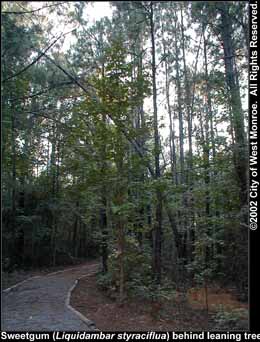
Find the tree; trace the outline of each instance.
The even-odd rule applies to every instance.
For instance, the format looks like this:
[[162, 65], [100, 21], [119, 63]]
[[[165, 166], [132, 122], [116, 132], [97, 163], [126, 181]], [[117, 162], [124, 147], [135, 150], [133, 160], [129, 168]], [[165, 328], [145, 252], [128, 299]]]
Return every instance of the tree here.
[[[94, 22], [86, 19], [92, 5], [85, 2], [65, 3], [48, 3], [35, 9], [30, 2], [3, 2], [3, 51], [2, 56], [3, 120], [3, 235], [4, 257], [11, 258], [11, 265], [27, 266], [60, 265], [66, 257], [70, 262], [76, 259], [101, 256], [102, 280], [122, 304], [127, 295], [146, 292], [155, 299], [164, 283], [191, 286], [191, 281], [206, 282], [206, 288], [213, 281], [236, 282], [242, 293], [246, 291], [247, 267], [246, 234], [247, 180], [246, 129], [244, 108], [246, 41], [246, 6], [241, 3], [175, 2], [120, 1], [111, 3], [113, 14]], [[66, 31], [60, 26], [62, 32], [54, 34], [55, 19], [62, 24], [72, 26]], [[72, 37], [70, 49], [63, 46], [64, 41]]]

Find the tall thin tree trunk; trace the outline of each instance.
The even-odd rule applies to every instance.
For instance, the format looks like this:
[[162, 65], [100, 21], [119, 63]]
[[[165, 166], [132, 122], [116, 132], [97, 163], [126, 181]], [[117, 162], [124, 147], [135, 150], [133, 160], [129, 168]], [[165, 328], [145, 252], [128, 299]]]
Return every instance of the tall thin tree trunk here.
[[[230, 98], [230, 103], [232, 111], [232, 118], [235, 136], [235, 142], [234, 159], [240, 192], [240, 201], [241, 209], [247, 205], [247, 169], [246, 144], [244, 122], [243, 111], [241, 101], [239, 85], [237, 81], [238, 77], [236, 73], [235, 62], [235, 53], [232, 40], [232, 29], [229, 12], [229, 4], [225, 2], [220, 2], [219, 5], [222, 23], [221, 30], [224, 52], [226, 76], [226, 82], [228, 87]], [[243, 220], [247, 222], [247, 215], [244, 215]]]
[[125, 203], [126, 189], [126, 185], [124, 180], [123, 159], [123, 155], [124, 151], [121, 148], [123, 144], [119, 144], [121, 145], [118, 150], [117, 159], [116, 163], [117, 167], [118, 180], [117, 185], [115, 199], [115, 204], [119, 207], [119, 211], [117, 215], [117, 237], [118, 249], [119, 271], [119, 303], [123, 303], [125, 294], [125, 271], [124, 267], [125, 249], [125, 219], [120, 211], [120, 207]]
[[102, 252], [101, 250], [102, 258], [102, 272], [105, 273], [108, 271], [108, 267], [107, 263], [108, 259], [108, 245], [107, 247], [108, 242], [107, 219], [106, 207], [107, 207], [106, 189], [104, 185], [103, 190], [105, 192], [103, 192], [101, 200], [100, 218], [101, 222], [102, 240]]
[[[136, 127], [138, 130], [143, 129], [145, 129], [145, 120], [143, 104], [143, 91], [142, 87], [138, 87], [138, 94], [137, 117], [137, 122]], [[143, 246], [143, 231], [142, 231], [144, 220], [145, 222], [145, 209], [143, 204], [141, 204], [141, 207], [139, 211], [139, 228], [141, 228], [137, 234], [137, 238], [139, 243], [140, 250]], [[139, 59], [138, 57], [137, 72], [137, 81], [142, 82], [143, 76], [143, 59], [141, 49], [141, 41], [139, 41], [138, 44], [138, 52], [140, 55]], [[142, 150], [144, 150], [146, 138], [144, 133], [143, 135], [138, 136], [138, 143]], [[140, 171], [139, 179], [143, 184], [145, 180], [145, 172], [143, 168], [143, 166]], [[137, 196], [142, 197], [142, 193], [139, 192]]]
[[192, 261], [193, 248], [194, 242], [194, 236], [193, 232], [194, 226], [194, 210], [192, 202], [193, 172], [193, 157], [192, 134], [192, 126], [191, 97], [191, 82], [189, 82], [189, 78], [188, 73], [186, 62], [185, 39], [184, 29], [183, 14], [183, 3], [181, 3], [181, 27], [182, 45], [182, 49], [184, 72], [184, 82], [185, 86], [186, 106], [187, 113], [188, 133], [188, 160], [187, 181], [189, 189], [189, 193], [185, 201], [187, 206], [189, 209], [189, 216], [187, 219], [187, 226], [186, 230], [187, 234], [186, 239], [186, 250], [187, 262]]
[[187, 68], [186, 63], [185, 42], [184, 28], [183, 17], [183, 5], [181, 2], [181, 23], [182, 45], [182, 52], [183, 56], [184, 74], [185, 91], [186, 99], [187, 116], [188, 128], [188, 143], [189, 147], [188, 170], [188, 182], [191, 187], [192, 184], [193, 157], [192, 136], [192, 120], [191, 105], [191, 101], [190, 84], [189, 84]]
[[[160, 140], [158, 126], [157, 100], [156, 72], [155, 40], [154, 21], [154, 6], [153, 2], [150, 2], [150, 30], [152, 49], [152, 77], [153, 97], [154, 131], [154, 150], [155, 164], [155, 179], [159, 180], [161, 176], [160, 167]], [[153, 262], [154, 274], [156, 282], [159, 283], [161, 282], [161, 254], [162, 232], [162, 195], [161, 191], [158, 186], [156, 193], [156, 197], [157, 201], [156, 208], [156, 218], [154, 234], [154, 258]]]
[[177, 15], [175, 15], [175, 21], [174, 25], [175, 31], [174, 43], [175, 47], [175, 63], [176, 75], [177, 97], [177, 105], [179, 124], [179, 139], [180, 159], [180, 183], [183, 184], [184, 182], [184, 140], [183, 123], [182, 102], [182, 93], [180, 79], [179, 55], [179, 50], [177, 42]]
[[208, 114], [208, 118], [210, 125], [210, 137], [212, 149], [212, 157], [213, 163], [214, 163], [216, 155], [215, 138], [214, 129], [213, 115], [212, 104], [211, 92], [211, 88], [209, 80], [208, 66], [207, 49], [207, 43], [205, 35], [205, 29], [203, 26], [203, 31], [204, 51], [204, 64], [205, 72], [206, 90], [207, 108]]
[[[173, 181], [176, 185], [178, 182], [177, 178], [176, 159], [175, 135], [173, 124], [172, 115], [172, 113], [170, 101], [170, 87], [168, 65], [167, 59], [165, 62], [165, 85], [166, 93], [167, 109], [169, 117], [170, 138], [170, 151], [171, 165], [171, 169], [173, 180]], [[165, 43], [164, 46], [164, 55], [166, 55]]]
[[[105, 132], [104, 139], [105, 139], [101, 153], [102, 158], [101, 165], [101, 173], [103, 177], [104, 181], [101, 188], [101, 200], [100, 219], [102, 235], [102, 245], [101, 249], [102, 259], [102, 272], [105, 273], [108, 271], [108, 230], [107, 223], [108, 225], [107, 218], [107, 188], [105, 183], [106, 179], [106, 174], [107, 164], [106, 160], [107, 156], [106, 147], [106, 134]], [[105, 130], [107, 124], [106, 115], [105, 113], [102, 113], [102, 122], [104, 126]], [[105, 75], [105, 71], [104, 62], [102, 62], [102, 77], [103, 79]], [[103, 44], [103, 37], [101, 34], [101, 41]]]
[[15, 119], [14, 108], [11, 115], [11, 139], [12, 139], [11, 143], [12, 149], [12, 215], [11, 219], [12, 235], [12, 249], [11, 247], [12, 253], [10, 254], [15, 254], [16, 233], [16, 151], [15, 130]]
[[248, 174], [247, 143], [245, 133], [243, 109], [242, 108], [238, 78], [235, 61], [235, 50], [233, 45], [232, 32], [232, 23], [230, 11], [230, 4], [227, 2], [220, 2], [218, 6], [221, 17], [221, 33], [224, 51], [224, 56], [226, 76], [226, 82], [229, 94], [229, 98], [231, 110], [231, 114], [234, 131], [235, 142], [233, 155], [234, 157], [234, 164], [237, 177], [237, 182], [239, 187], [240, 209], [241, 234], [243, 243], [238, 244], [239, 255], [244, 255], [243, 261], [244, 259], [243, 265], [240, 265], [239, 269], [243, 268], [245, 272], [241, 272], [237, 284], [239, 291], [244, 294], [247, 294], [247, 281], [248, 277], [247, 268], [248, 264], [247, 263], [248, 247], [246, 243], [248, 239], [248, 230], [245, 228], [248, 223], [248, 202]]
[[[51, 159], [51, 168], [50, 166], [51, 174], [51, 178], [52, 198], [54, 206], [56, 205], [56, 180], [57, 182], [56, 173], [57, 169], [56, 168], [56, 139], [57, 139], [55, 135], [56, 131], [54, 124], [53, 127], [53, 134], [51, 144], [52, 144]], [[57, 231], [57, 223], [56, 210], [55, 206], [52, 210], [52, 231], [51, 238], [52, 258], [52, 265], [55, 266], [56, 264], [56, 255], [57, 243], [56, 239]]]
[[[209, 167], [210, 169], [209, 160], [210, 155], [209, 126], [209, 122], [211, 122], [211, 139], [213, 134], [212, 123], [212, 113], [211, 98], [209, 84], [208, 74], [207, 55], [207, 50], [205, 36], [205, 30], [203, 30], [204, 46], [204, 66], [205, 70], [206, 86], [206, 104], [205, 109], [206, 107], [205, 126], [205, 139], [203, 143], [204, 159], [205, 176], [206, 194], [206, 215], [209, 216], [210, 214], [210, 201], [211, 203], [210, 196], [209, 188], [210, 182], [210, 172]], [[213, 145], [214, 143], [212, 140], [212, 144], [213, 154], [215, 153], [215, 146], [213, 149]]]
[[[79, 223], [78, 212], [76, 212], [74, 225], [73, 234], [73, 253], [74, 257], [78, 257], [78, 249], [79, 231]], [[76, 201], [76, 211], [80, 210], [79, 209], [79, 201]]]

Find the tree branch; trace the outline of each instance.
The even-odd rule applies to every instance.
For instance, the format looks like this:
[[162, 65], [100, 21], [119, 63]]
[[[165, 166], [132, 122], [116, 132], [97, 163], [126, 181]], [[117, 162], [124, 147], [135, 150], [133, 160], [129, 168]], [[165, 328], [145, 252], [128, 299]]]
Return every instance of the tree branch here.
[[64, 34], [62, 34], [53, 42], [42, 52], [28, 65], [24, 68], [15, 74], [10, 76], [2, 81], [3, 83], [9, 81], [9, 80], [14, 78], [20, 75], [30, 68], [32, 66], [38, 61], [42, 58], [49, 49], [56, 44], [56, 43], [61, 37], [66, 35], [66, 34], [70, 33], [75, 30], [75, 29], [71, 31]]
[[59, 6], [66, 3], [67, 2], [62, 2], [60, 3], [61, 2], [50, 5], [44, 6], [40, 8], [34, 10], [28, 11], [3, 11], [0, 13], [5, 15], [8, 14], [15, 14], [20, 15], [33, 13], [37, 12], [46, 8], [54, 7], [55, 6]]

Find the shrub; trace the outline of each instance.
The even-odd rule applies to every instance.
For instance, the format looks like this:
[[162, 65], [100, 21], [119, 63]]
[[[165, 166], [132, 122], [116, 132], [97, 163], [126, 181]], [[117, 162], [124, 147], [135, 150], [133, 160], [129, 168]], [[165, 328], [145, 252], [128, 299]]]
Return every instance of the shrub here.
[[219, 309], [214, 318], [214, 328], [222, 330], [244, 330], [248, 329], [248, 310], [240, 308], [238, 309], [234, 309], [231, 311], [226, 311], [223, 306], [220, 306]]

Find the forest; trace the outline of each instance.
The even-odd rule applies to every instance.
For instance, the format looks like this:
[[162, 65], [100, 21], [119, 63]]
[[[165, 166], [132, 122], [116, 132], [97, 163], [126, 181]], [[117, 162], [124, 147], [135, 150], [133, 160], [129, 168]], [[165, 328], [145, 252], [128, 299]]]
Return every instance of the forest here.
[[28, 1], [3, 1], [2, 6], [2, 211], [2, 263], [4, 272], [74, 264], [86, 260], [98, 260], [100, 268], [97, 278], [98, 287], [109, 294], [121, 305], [130, 298], [143, 298], [157, 301], [170, 295], [172, 290], [188, 291], [192, 287], [205, 289], [206, 307], [208, 311], [207, 293], [212, 286], [233, 287], [239, 301], [248, 302], [248, 112], [248, 1], [113, 1], [109, 2], [67, 1], [32, 2]]

